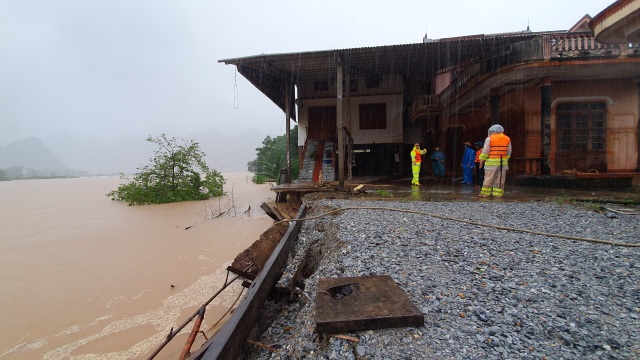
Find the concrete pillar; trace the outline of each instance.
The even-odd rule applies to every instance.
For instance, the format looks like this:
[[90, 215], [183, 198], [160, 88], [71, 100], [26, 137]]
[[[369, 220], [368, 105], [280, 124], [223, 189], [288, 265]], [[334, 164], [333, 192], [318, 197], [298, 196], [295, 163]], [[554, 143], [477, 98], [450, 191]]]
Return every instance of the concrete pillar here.
[[541, 170], [541, 174], [546, 175], [550, 175], [550, 171], [551, 131], [551, 78], [542, 78], [540, 87], [541, 103], [541, 109], [540, 113], [541, 121], [541, 157], [544, 158]]

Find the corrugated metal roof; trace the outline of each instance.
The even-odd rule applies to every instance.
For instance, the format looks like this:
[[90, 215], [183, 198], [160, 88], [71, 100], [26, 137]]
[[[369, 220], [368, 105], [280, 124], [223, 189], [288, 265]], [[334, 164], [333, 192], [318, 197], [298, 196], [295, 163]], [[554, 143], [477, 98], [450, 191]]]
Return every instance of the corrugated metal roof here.
[[268, 54], [219, 60], [220, 63], [235, 65], [241, 74], [282, 109], [284, 109], [284, 89], [305, 80], [335, 79], [338, 60], [342, 62], [351, 77], [360, 77], [376, 75], [401, 75], [407, 78], [421, 78], [433, 76], [438, 70], [470, 61], [477, 58], [483, 58], [499, 51], [505, 47], [514, 43], [528, 40], [546, 33], [523, 33], [491, 36], [487, 35], [478, 35], [448, 39], [442, 39], [430, 42], [396, 45], [278, 54]]

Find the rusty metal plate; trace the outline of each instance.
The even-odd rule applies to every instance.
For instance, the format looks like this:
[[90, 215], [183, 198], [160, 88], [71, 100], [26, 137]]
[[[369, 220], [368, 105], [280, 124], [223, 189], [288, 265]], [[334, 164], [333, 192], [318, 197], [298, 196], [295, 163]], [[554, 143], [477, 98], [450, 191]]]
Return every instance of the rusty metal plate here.
[[337, 333], [399, 327], [420, 326], [424, 325], [424, 318], [421, 312], [389, 275], [374, 276], [343, 278], [327, 278], [319, 279], [316, 300], [316, 333]]

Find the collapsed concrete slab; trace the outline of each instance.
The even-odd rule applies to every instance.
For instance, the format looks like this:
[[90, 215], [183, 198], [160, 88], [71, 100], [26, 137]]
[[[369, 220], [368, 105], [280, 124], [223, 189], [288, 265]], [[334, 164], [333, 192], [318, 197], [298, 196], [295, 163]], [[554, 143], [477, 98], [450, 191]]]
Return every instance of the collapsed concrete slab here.
[[327, 278], [319, 279], [316, 297], [316, 333], [337, 333], [388, 328], [416, 326], [423, 326], [424, 318], [421, 312], [389, 275], [380, 276], [351, 277], [343, 278]]

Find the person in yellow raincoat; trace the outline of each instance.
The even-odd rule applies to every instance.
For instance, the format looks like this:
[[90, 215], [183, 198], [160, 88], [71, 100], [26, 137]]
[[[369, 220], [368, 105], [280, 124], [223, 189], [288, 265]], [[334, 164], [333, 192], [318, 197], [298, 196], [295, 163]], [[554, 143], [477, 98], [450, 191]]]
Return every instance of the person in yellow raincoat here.
[[427, 151], [426, 149], [420, 149], [420, 143], [415, 143], [413, 148], [410, 154], [412, 163], [412, 172], [413, 176], [412, 181], [412, 185], [420, 186], [419, 179], [422, 160], [422, 155], [426, 155]]

